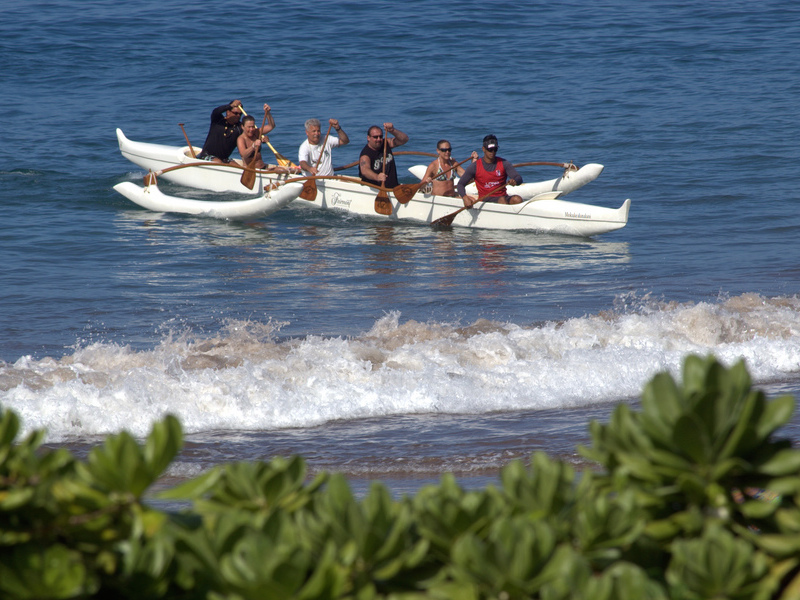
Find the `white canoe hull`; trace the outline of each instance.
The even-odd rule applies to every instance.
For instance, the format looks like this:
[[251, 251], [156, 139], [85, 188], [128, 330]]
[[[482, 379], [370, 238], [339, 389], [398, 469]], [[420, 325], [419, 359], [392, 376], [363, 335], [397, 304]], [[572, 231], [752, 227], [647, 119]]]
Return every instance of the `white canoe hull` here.
[[302, 190], [302, 183], [288, 183], [257, 198], [237, 201], [210, 201], [182, 198], [163, 194], [156, 185], [142, 187], [131, 182], [123, 182], [114, 186], [115, 190], [136, 204], [152, 211], [198, 215], [226, 219], [247, 219], [267, 216], [286, 206], [296, 198]]
[[[168, 171], [158, 177], [188, 187], [217, 192], [225, 192], [251, 194], [255, 191], [264, 189], [271, 181], [274, 175], [256, 169], [256, 181], [252, 190], [240, 183], [243, 170], [240, 165], [225, 165], [202, 161], [192, 158], [188, 146], [179, 147], [129, 140], [118, 127], [116, 133], [121, 153], [127, 159], [147, 171], [156, 172], [180, 165], [191, 164], [195, 166]], [[548, 191], [561, 191], [565, 194], [573, 191], [596, 179], [603, 171], [603, 164], [590, 163], [575, 171], [569, 171], [558, 178], [545, 181], [526, 183], [516, 187], [513, 192], [528, 200], [537, 194]], [[425, 174], [426, 165], [414, 165], [408, 170], [419, 179]], [[475, 194], [475, 186], [472, 182], [466, 189]], [[193, 147], [196, 154], [200, 152], [199, 148]]]
[[[495, 203], [480, 203], [471, 209], [461, 211], [453, 220], [452, 225], [475, 228], [548, 232], [588, 237], [620, 229], [627, 224], [630, 202], [629, 198], [618, 208], [614, 209], [572, 202], [554, 198], [559, 193], [545, 192], [518, 205], [503, 205]], [[298, 199], [293, 202], [293, 206], [304, 206], [335, 211], [389, 221], [412, 221], [429, 224], [464, 207], [462, 199], [418, 193], [406, 204], [399, 203], [390, 192], [389, 196], [393, 208], [392, 215], [380, 215], [375, 212], [376, 189], [354, 182], [335, 180], [317, 180], [317, 198], [313, 201]]]
[[[517, 205], [502, 205], [494, 203], [480, 203], [472, 209], [461, 211], [451, 225], [475, 228], [548, 232], [579, 236], [592, 236], [620, 229], [627, 224], [630, 199], [615, 209], [565, 201], [559, 198], [595, 179], [604, 170], [601, 164], [590, 164], [552, 180], [523, 184], [512, 189], [527, 201]], [[376, 188], [352, 181], [317, 179], [317, 197], [312, 201], [296, 199], [294, 205], [336, 211], [381, 220], [431, 223], [463, 207], [462, 199], [418, 193], [406, 204], [401, 204], [389, 193], [393, 209], [389, 216], [375, 213]], [[189, 187], [217, 192], [254, 193], [240, 183], [242, 167], [216, 164], [190, 158], [188, 146], [178, 147], [131, 141], [117, 128], [118, 141], [122, 155], [144, 169], [156, 172], [175, 166], [190, 163], [194, 165], [164, 173], [158, 177]], [[210, 202], [165, 196], [153, 185], [150, 193], [132, 183], [117, 185], [115, 189], [136, 203], [152, 210], [201, 214], [226, 218], [246, 218], [266, 214], [257, 203], [260, 199], [242, 201], [240, 209], [235, 202]], [[256, 171], [256, 191], [292, 177]], [[419, 166], [410, 169], [415, 173]]]

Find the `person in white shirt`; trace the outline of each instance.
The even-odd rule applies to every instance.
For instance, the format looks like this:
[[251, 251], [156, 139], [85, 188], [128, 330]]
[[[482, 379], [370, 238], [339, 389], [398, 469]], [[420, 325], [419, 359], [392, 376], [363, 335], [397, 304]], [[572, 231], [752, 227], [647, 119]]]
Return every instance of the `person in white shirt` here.
[[305, 175], [317, 175], [322, 176], [333, 175], [334, 171], [332, 164], [331, 152], [333, 148], [349, 144], [349, 138], [343, 130], [336, 119], [329, 119], [330, 127], [336, 131], [337, 136], [328, 136], [323, 145], [320, 120], [313, 118], [305, 121], [305, 131], [308, 138], [301, 145], [299, 149], [299, 164]]

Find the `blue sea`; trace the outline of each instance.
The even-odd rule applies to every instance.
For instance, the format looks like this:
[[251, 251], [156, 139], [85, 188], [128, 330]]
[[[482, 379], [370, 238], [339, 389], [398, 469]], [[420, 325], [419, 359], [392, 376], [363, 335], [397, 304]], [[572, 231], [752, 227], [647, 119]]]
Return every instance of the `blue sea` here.
[[[48, 444], [83, 454], [109, 434], [125, 429], [141, 437], [168, 412], [180, 417], [188, 442], [168, 473], [178, 481], [222, 462], [301, 454], [312, 469], [344, 472], [358, 489], [379, 479], [401, 494], [453, 471], [466, 487], [490, 483], [505, 463], [538, 450], [579, 463], [575, 447], [588, 442], [587, 426], [622, 402], [635, 404], [645, 383], [660, 370], [679, 375], [686, 355], [712, 353], [728, 365], [744, 359], [757, 386], [770, 394], [800, 394], [800, 4], [784, 1], [445, 2], [227, 2], [223, 5], [180, 1], [36, 0], [0, 6], [0, 101], [6, 113], [0, 128], [0, 406], [20, 414], [25, 432], [45, 427]], [[181, 122], [194, 146], [203, 145], [212, 108], [237, 98], [256, 116], [268, 101], [278, 126], [269, 136], [277, 151], [295, 159], [306, 118], [338, 119], [353, 142], [333, 153], [336, 166], [356, 161], [370, 125], [391, 122], [411, 138], [404, 149], [433, 153], [437, 139], [449, 139], [460, 161], [490, 132], [499, 137], [500, 155], [514, 162], [544, 161], [604, 164], [602, 175], [567, 199], [609, 207], [633, 200], [627, 227], [595, 238], [431, 227], [342, 216], [293, 205], [259, 221], [235, 222], [144, 211], [115, 192], [111, 186], [145, 174], [119, 154], [115, 127], [134, 140], [181, 146]], [[520, 169], [526, 182], [558, 177], [561, 171], [547, 166]], [[397, 158], [402, 182], [416, 181], [406, 168], [430, 160], [412, 155]], [[800, 416], [784, 432], [800, 444]], [[161, 189], [176, 196], [188, 191], [164, 180]]]

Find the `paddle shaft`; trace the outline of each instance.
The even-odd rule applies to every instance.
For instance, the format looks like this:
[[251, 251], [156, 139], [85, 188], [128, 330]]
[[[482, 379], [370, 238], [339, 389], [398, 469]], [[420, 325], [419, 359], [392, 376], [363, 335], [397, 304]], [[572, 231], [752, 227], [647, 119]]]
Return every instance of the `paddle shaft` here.
[[[250, 189], [254, 187], [256, 178], [255, 167], [259, 152], [254, 142], [251, 147], [253, 150], [253, 156], [245, 168], [240, 179], [241, 184]], [[267, 111], [265, 110], [264, 116], [261, 127], [259, 130], [259, 141], [267, 119]]]
[[329, 136], [332, 126], [330, 123], [320, 151], [320, 153], [317, 160], [315, 165], [315, 169], [318, 169], [319, 165], [320, 165], [323, 154], [326, 147], [327, 140]]
[[280, 184], [310, 180], [311, 179], [315, 180], [324, 179], [337, 180], [355, 183], [380, 190], [380, 186], [375, 185], [357, 178], [344, 176], [330, 175], [332, 176], [307, 176], [297, 177], [285, 180]]
[[[149, 171], [147, 175], [144, 176], [144, 181], [145, 185], [150, 185], [156, 182], [156, 177], [165, 173], [189, 167], [209, 167], [218, 168], [221, 166], [226, 166], [241, 169], [246, 169], [237, 163], [233, 162], [223, 164], [207, 161], [203, 161], [201, 162], [183, 163], [178, 165], [174, 165], [155, 172]], [[266, 173], [273, 173], [273, 171], [268, 170], [258, 170], [259, 172]]]
[[[432, 221], [431, 225], [436, 226], [449, 227], [456, 216], [468, 208], [465, 206], [439, 219]], [[497, 187], [486, 194], [477, 199], [469, 208], [473, 208], [478, 202], [483, 202], [493, 194], [500, 187]]]
[[[418, 155], [425, 156], [436, 157], [437, 155], [431, 153], [418, 151], [393, 151], [393, 155]], [[348, 164], [334, 168], [335, 171], [343, 170], [357, 166], [360, 162], [358, 160]]]
[[576, 170], [579, 168], [571, 162], [567, 163], [548, 162], [540, 161], [535, 162], [530, 162], [514, 164], [513, 167], [534, 166], [554, 166], [562, 168], [569, 170]]
[[184, 127], [184, 123], [179, 123], [179, 125], [182, 131], [190, 151], [192, 158], [196, 158], [196, 155], [190, 142], [188, 136], [185, 131]]
[[392, 210], [392, 205], [387, 192], [385, 185], [386, 162], [388, 143], [388, 136], [384, 130], [383, 135], [384, 140], [383, 147], [383, 158], [381, 175], [385, 178], [380, 182], [381, 184], [380, 190], [375, 199], [375, 204], [374, 208], [376, 213], [387, 216], [391, 214]]
[[[400, 184], [393, 189], [394, 194], [398, 201], [404, 204], [408, 203], [410, 200], [427, 182], [424, 180], [418, 184]], [[455, 169], [471, 159], [471, 156], [466, 159], [437, 174], [435, 178], [438, 178]]]
[[[309, 179], [304, 184], [303, 189], [299, 195], [300, 198], [310, 201], [314, 201], [318, 193], [316, 183], [314, 179]], [[327, 142], [332, 126], [330, 123], [322, 144], [314, 169], [316, 171], [320, 165], [322, 157], [326, 147]]]

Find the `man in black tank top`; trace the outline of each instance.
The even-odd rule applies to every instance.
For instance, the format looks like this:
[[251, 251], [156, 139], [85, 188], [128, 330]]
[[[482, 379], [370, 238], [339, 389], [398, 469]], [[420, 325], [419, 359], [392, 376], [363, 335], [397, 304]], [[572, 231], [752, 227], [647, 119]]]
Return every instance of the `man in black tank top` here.
[[363, 181], [379, 186], [390, 188], [396, 187], [399, 183], [392, 149], [408, 142], [409, 138], [406, 134], [394, 128], [393, 123], [384, 123], [384, 127], [387, 133], [394, 137], [386, 139], [386, 164], [384, 170], [384, 143], [383, 130], [377, 126], [369, 127], [367, 143], [361, 152], [359, 160], [359, 175]]

